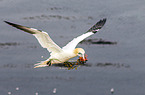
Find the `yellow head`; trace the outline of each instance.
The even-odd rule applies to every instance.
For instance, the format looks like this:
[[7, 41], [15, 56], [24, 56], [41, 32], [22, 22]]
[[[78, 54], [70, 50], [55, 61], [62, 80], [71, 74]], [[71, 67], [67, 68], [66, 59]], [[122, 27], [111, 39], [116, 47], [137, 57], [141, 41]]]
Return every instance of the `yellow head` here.
[[74, 51], [74, 52], [76, 55], [77, 56], [84, 57], [85, 53], [84, 49], [80, 48], [76, 48]]
[[78, 59], [80, 63], [84, 63], [83, 64], [89, 59], [87, 59], [87, 55], [85, 53], [84, 49], [80, 48], [76, 48], [74, 51], [75, 55], [80, 57], [78, 58], [80, 59]]

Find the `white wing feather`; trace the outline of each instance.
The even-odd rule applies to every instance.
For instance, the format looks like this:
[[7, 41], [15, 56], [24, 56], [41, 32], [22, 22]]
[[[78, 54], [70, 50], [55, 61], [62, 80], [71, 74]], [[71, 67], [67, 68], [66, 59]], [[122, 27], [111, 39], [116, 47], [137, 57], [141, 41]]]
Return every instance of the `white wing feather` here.
[[86, 38], [94, 34], [93, 32], [88, 32], [84, 34], [80, 36], [79, 36], [76, 38], [75, 38], [65, 46], [61, 49], [65, 50], [74, 50], [78, 43], [85, 39]]
[[47, 48], [48, 51], [53, 53], [57, 53], [62, 51], [62, 49], [56, 44], [55, 44], [46, 32], [35, 29], [36, 28], [31, 28], [16, 24], [10, 22], [4, 21], [5, 22], [10, 25], [14, 27], [24, 31], [28, 33], [33, 34], [37, 39], [40, 44], [43, 48]]
[[101, 20], [98, 22], [93, 26], [85, 33], [80, 36], [79, 36], [76, 38], [75, 38], [65, 46], [61, 49], [65, 50], [74, 50], [78, 43], [85, 39], [86, 38], [94, 34], [100, 30], [104, 25], [106, 21], [106, 17], [105, 19]]
[[50, 52], [54, 52], [57, 53], [62, 51], [62, 49], [56, 44], [55, 44], [46, 32], [43, 32], [39, 33], [33, 34], [37, 39], [40, 44], [43, 48], [48, 48], [46, 49]]

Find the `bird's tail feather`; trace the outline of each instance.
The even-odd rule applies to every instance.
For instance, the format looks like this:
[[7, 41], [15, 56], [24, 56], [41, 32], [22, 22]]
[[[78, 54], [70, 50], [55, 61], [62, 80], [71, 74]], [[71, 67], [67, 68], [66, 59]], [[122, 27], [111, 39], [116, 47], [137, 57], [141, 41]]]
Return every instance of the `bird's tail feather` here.
[[48, 63], [47, 65], [48, 61], [41, 61], [40, 63], [34, 64], [34, 68], [44, 67], [48, 66]]

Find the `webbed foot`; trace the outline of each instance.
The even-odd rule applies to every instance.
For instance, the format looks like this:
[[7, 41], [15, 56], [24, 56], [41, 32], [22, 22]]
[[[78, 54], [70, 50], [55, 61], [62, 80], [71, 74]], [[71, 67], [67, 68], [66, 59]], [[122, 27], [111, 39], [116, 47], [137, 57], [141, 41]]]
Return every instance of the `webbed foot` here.
[[47, 63], [48, 66], [51, 66], [51, 63], [52, 59], [50, 59]]

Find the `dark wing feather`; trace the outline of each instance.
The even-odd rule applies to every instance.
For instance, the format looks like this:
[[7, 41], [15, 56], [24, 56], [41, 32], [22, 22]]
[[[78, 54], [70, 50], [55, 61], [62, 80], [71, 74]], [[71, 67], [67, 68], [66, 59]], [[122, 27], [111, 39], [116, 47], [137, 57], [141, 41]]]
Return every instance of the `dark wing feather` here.
[[101, 20], [94, 25], [94, 26], [90, 28], [87, 32], [91, 32], [95, 33], [99, 31], [98, 30], [102, 28], [104, 25], [106, 21], [106, 18], [102, 19], [104, 20]]

